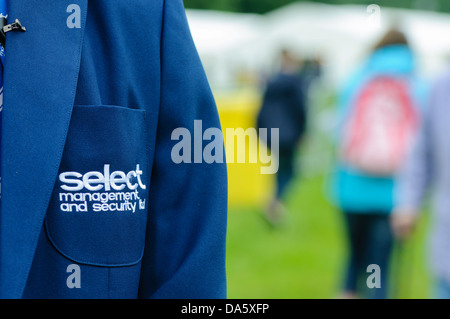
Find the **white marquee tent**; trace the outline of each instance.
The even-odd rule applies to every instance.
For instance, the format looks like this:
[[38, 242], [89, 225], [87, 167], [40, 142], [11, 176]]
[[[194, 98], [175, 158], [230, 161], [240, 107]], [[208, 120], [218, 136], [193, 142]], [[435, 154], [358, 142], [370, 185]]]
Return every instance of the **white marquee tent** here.
[[358, 6], [352, 5], [336, 6], [303, 2], [298, 2], [265, 15], [261, 15], [195, 10], [186, 10], [193, 37], [212, 85], [216, 88], [226, 88], [234, 85], [236, 72], [243, 69], [258, 73], [270, 71], [281, 47], [288, 47], [304, 57], [320, 55], [325, 62], [326, 75], [332, 84], [337, 85], [350, 73], [376, 40], [392, 22], [400, 26], [407, 34], [418, 55], [420, 68], [427, 76], [433, 76], [442, 71], [450, 55], [450, 15], [420, 11]]

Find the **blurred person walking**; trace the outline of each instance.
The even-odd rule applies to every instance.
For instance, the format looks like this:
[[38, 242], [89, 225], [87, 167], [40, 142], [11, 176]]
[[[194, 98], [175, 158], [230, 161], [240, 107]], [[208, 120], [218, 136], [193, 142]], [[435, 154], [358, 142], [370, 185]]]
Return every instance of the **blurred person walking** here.
[[[339, 103], [338, 151], [339, 157], [334, 182], [333, 193], [338, 207], [343, 211], [349, 243], [349, 257], [344, 284], [342, 298], [365, 298], [384, 299], [388, 297], [388, 284], [389, 264], [393, 243], [393, 236], [389, 221], [389, 217], [393, 207], [394, 177], [405, 160], [406, 154], [418, 126], [420, 102], [423, 96], [420, 82], [414, 74], [415, 65], [413, 53], [404, 34], [398, 30], [390, 29], [375, 47], [366, 61], [356, 74], [352, 76], [342, 92]], [[372, 264], [380, 267], [380, 279], [376, 289], [367, 288], [368, 268]]]
[[435, 281], [434, 292], [432, 298], [443, 299], [450, 299], [450, 167], [450, 142], [448, 138], [450, 134], [450, 70], [448, 70], [432, 87], [424, 115], [419, 135], [409, 156], [406, 164], [398, 176], [395, 209], [392, 215], [392, 224], [395, 234], [400, 240], [404, 240], [411, 236], [420, 214], [421, 207], [429, 189], [433, 189], [432, 204], [432, 220], [430, 234], [430, 249], [427, 257], [430, 259], [430, 265]]
[[275, 195], [268, 208], [265, 212], [266, 219], [274, 226], [280, 223], [287, 213], [282, 201], [288, 187], [295, 174], [295, 152], [301, 141], [306, 129], [306, 99], [304, 91], [304, 83], [301, 74], [301, 65], [300, 60], [287, 50], [283, 50], [281, 54], [281, 68], [280, 72], [270, 79], [264, 93], [262, 106], [257, 119], [257, 126], [268, 130], [266, 145], [272, 145], [271, 138], [271, 128], [279, 128], [279, 169], [276, 176], [276, 182], [277, 186]]

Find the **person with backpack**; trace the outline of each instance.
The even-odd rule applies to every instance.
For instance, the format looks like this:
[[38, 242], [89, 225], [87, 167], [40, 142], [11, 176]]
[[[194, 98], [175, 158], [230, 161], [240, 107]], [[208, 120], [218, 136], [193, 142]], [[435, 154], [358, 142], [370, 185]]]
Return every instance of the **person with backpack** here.
[[[338, 160], [333, 186], [334, 201], [343, 213], [349, 242], [349, 258], [343, 290], [342, 298], [364, 298], [384, 299], [388, 297], [388, 279], [390, 255], [393, 245], [393, 236], [390, 224], [390, 214], [393, 208], [394, 178], [404, 161], [420, 121], [421, 85], [414, 73], [415, 69], [414, 56], [405, 35], [399, 30], [391, 29], [382, 38], [359, 71], [348, 82], [340, 97], [339, 106], [339, 120], [337, 148]], [[380, 281], [373, 289], [369, 289], [366, 279], [370, 276], [373, 265], [380, 271]]]
[[257, 125], [259, 129], [267, 129], [267, 138], [266, 145], [272, 145], [273, 142], [271, 133], [273, 128], [279, 129], [279, 152], [278, 156], [279, 162], [279, 168], [276, 174], [276, 192], [274, 197], [265, 213], [265, 217], [271, 224], [275, 226], [281, 222], [287, 213], [283, 204], [282, 204], [285, 193], [295, 173], [294, 164], [295, 152], [306, 130], [306, 107], [305, 84], [302, 77], [299, 59], [295, 57], [293, 53], [284, 48], [281, 54], [281, 71], [270, 79], [264, 92], [263, 101], [260, 111], [257, 118]]

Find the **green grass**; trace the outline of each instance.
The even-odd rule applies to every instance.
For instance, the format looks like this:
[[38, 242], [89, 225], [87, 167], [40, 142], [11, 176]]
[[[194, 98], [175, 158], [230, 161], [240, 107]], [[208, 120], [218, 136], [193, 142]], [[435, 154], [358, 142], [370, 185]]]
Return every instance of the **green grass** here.
[[[228, 297], [232, 299], [323, 299], [334, 298], [338, 295], [347, 256], [347, 244], [341, 214], [323, 198], [323, 180], [319, 176], [293, 182], [286, 200], [286, 204], [290, 212], [288, 221], [281, 228], [272, 228], [262, 217], [262, 208], [254, 207], [230, 207], [228, 229], [227, 252]], [[401, 264], [396, 263], [399, 258], [393, 258], [394, 276], [399, 298], [425, 298], [429, 297], [430, 280], [423, 256], [425, 248], [424, 239], [427, 225], [423, 222], [417, 234], [405, 247]]]

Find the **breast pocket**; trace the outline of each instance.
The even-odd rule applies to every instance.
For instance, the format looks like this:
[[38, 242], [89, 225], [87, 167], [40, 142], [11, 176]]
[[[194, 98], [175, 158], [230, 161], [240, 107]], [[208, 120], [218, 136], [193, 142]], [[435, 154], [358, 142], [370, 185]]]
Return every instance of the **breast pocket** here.
[[148, 208], [149, 174], [149, 156], [144, 111], [112, 106], [75, 106], [61, 163], [45, 221], [47, 236], [57, 250], [64, 256], [77, 263], [108, 267], [131, 265], [138, 263], [142, 257], [144, 247]]

